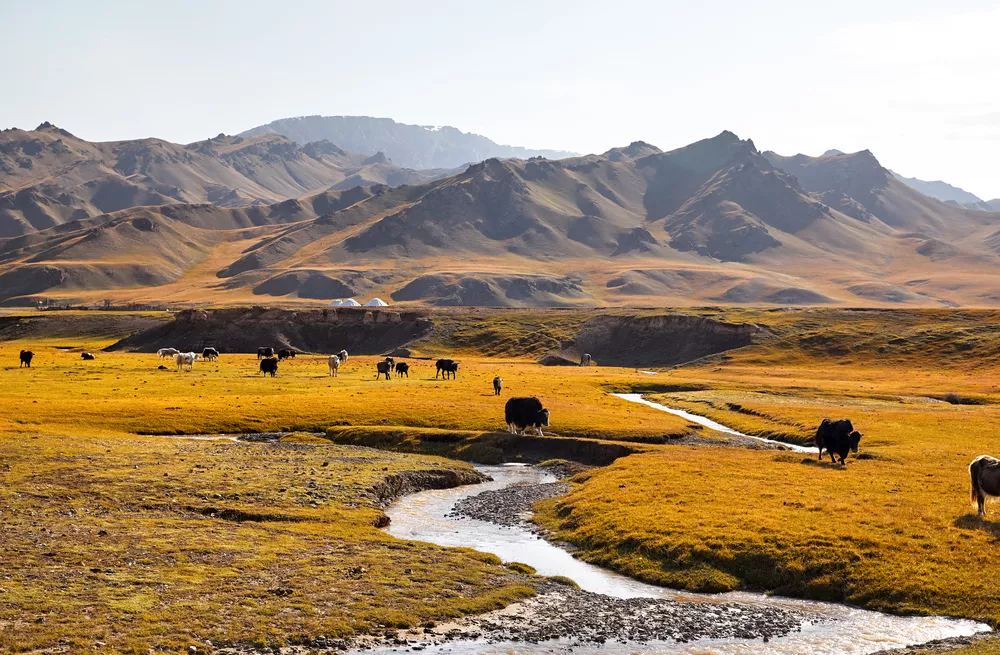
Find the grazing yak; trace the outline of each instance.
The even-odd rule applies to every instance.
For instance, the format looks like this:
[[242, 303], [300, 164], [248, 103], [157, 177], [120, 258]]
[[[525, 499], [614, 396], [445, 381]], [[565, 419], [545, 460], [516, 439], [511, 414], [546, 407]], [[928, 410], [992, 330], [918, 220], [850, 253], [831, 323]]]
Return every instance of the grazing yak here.
[[436, 363], [436, 371], [435, 380], [440, 374], [445, 379], [447, 379], [449, 375], [454, 379], [457, 375], [459, 363], [451, 359], [439, 359]]
[[348, 360], [348, 351], [344, 350], [341, 350], [337, 355], [340, 359], [341, 363], [346, 364]]
[[292, 349], [280, 349], [277, 354], [279, 361], [290, 358], [295, 358], [297, 352]]
[[493, 386], [495, 395], [497, 396], [501, 395], [502, 388], [503, 384], [503, 380], [500, 376], [496, 376], [493, 380]]
[[95, 360], [96, 358], [94, 354], [89, 352], [82, 352], [81, 355], [81, 359], [86, 360]]
[[377, 369], [376, 379], [379, 379], [383, 374], [386, 380], [390, 380], [391, 378], [390, 374], [393, 368], [391, 364], [387, 361], [381, 361], [376, 363]]
[[182, 371], [184, 366], [187, 366], [189, 371], [193, 370], [193, 363], [201, 358], [199, 354], [192, 352], [186, 353], [178, 353], [175, 357], [175, 361], [177, 365], [177, 370]]
[[969, 467], [971, 482], [971, 493], [973, 502], [977, 503], [979, 518], [985, 518], [985, 501], [987, 496], [1000, 496], [1000, 460], [986, 455], [982, 455], [973, 460]]
[[341, 364], [341, 360], [338, 355], [330, 355], [328, 360], [329, 372], [330, 376], [338, 376], [338, 371]]
[[822, 455], [824, 448], [830, 455], [831, 461], [836, 462], [836, 457], [839, 457], [840, 463], [844, 464], [849, 452], [857, 453], [862, 434], [855, 430], [851, 421], [847, 419], [834, 421], [824, 417], [815, 435], [815, 444], [818, 449], [818, 459], [822, 461]]
[[211, 347], [207, 347], [203, 349], [202, 358], [208, 361], [214, 361], [218, 359], [219, 353], [216, 348]]
[[397, 377], [401, 377], [405, 375], [408, 379], [409, 364], [405, 362], [400, 362], [395, 364], [395, 370]]
[[259, 368], [260, 372], [264, 375], [270, 374], [272, 378], [275, 376], [278, 368], [278, 362], [279, 360], [273, 357], [266, 357], [260, 360]]
[[544, 435], [541, 427], [549, 425], [550, 412], [542, 406], [541, 402], [535, 397], [516, 397], [507, 401], [505, 408], [505, 417], [509, 432], [516, 434], [523, 434], [527, 428], [534, 427], [539, 437]]
[[178, 353], [179, 355], [179, 350], [174, 348], [162, 348], [157, 351], [158, 358], [174, 358]]
[[592, 357], [588, 352], [582, 355], [580, 362], [580, 366], [590, 366], [593, 361]]
[[272, 347], [259, 347], [257, 350], [257, 356], [259, 360], [266, 357], [274, 357], [274, 351]]
[[20, 350], [20, 363], [19, 368], [24, 367], [30, 368], [34, 353], [30, 351], [24, 350]]

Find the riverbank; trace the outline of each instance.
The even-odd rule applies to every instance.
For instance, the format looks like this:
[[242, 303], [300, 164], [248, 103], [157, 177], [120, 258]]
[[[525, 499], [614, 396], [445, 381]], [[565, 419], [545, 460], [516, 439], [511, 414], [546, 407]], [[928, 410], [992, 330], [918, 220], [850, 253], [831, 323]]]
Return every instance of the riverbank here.
[[383, 507], [400, 494], [422, 489], [480, 482], [483, 478], [464, 462], [329, 444], [261, 443], [155, 437], [83, 436], [64, 437], [0, 431], [0, 537], [5, 557], [0, 583], [0, 652], [101, 652], [126, 653], [208, 651], [229, 647], [256, 652], [315, 643], [318, 636], [343, 643], [360, 635], [492, 611], [533, 595], [538, 580], [486, 553], [397, 541], [376, 527], [384, 523]]
[[[847, 607], [742, 593], [724, 596], [696, 595], [648, 585], [581, 562], [559, 546], [537, 536], [525, 522], [527, 510], [538, 497], [552, 494], [562, 484], [540, 467], [509, 465], [479, 467], [494, 479], [479, 486], [424, 492], [401, 498], [387, 510], [392, 520], [387, 531], [400, 539], [428, 541], [446, 546], [461, 544], [527, 564], [543, 575], [561, 575], [580, 585], [550, 589], [540, 585], [539, 595], [484, 616], [475, 616], [408, 636], [412, 643], [389, 643], [401, 646], [456, 653], [496, 652], [543, 653], [555, 652], [596, 653], [628, 644], [654, 653], [667, 654], [686, 652], [684, 644], [690, 639], [717, 653], [739, 653], [752, 646], [756, 652], [786, 655], [809, 654], [817, 651], [872, 653], [889, 644], [911, 644], [943, 637], [970, 634], [985, 628], [966, 621], [896, 617]], [[718, 627], [731, 628], [734, 621], [748, 630], [740, 636], [719, 636]], [[572, 478], [578, 481], [597, 472], [593, 471]], [[667, 621], [649, 620], [651, 615]], [[374, 649], [387, 646], [372, 643]]]

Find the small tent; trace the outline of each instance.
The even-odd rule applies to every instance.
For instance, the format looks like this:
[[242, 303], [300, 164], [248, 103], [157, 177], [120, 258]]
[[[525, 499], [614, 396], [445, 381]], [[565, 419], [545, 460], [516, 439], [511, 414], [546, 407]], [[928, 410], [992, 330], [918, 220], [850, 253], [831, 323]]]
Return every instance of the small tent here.
[[373, 298], [364, 305], [370, 307], [387, 307], [388, 303], [379, 298]]
[[361, 307], [361, 304], [353, 299], [348, 298], [350, 299], [346, 299], [341, 303], [341, 307], [342, 306]]
[[329, 306], [342, 306], [343, 304], [343, 300], [339, 299], [332, 301]]

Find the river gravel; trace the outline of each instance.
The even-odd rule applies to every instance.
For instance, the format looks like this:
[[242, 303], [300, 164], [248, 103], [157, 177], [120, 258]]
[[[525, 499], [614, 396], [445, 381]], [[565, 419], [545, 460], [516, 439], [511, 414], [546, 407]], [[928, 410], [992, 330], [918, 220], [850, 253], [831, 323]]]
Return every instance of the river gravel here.
[[[478, 639], [493, 643], [502, 642], [535, 643], [563, 639], [589, 644], [666, 641], [684, 643], [699, 639], [761, 639], [766, 641], [798, 630], [805, 619], [816, 623], [820, 618], [773, 607], [727, 603], [699, 603], [650, 598], [621, 598], [585, 591], [563, 584], [545, 583], [537, 596], [502, 610], [467, 618], [459, 624], [425, 631], [424, 637], [434, 643], [444, 639]], [[490, 490], [459, 500], [447, 516], [453, 518], [463, 517], [538, 532], [538, 528], [530, 520], [533, 505], [540, 500], [564, 494], [571, 488], [567, 482], [519, 483], [496, 490]]]
[[536, 532], [538, 527], [529, 521], [533, 506], [537, 501], [565, 494], [570, 490], [570, 484], [562, 482], [536, 484], [517, 484], [497, 490], [487, 491], [458, 501], [447, 516], [451, 518], [462, 517], [485, 521], [508, 527], [519, 526]]
[[673, 641], [683, 643], [704, 638], [718, 639], [729, 638], [769, 640], [798, 630], [805, 617], [778, 608], [727, 603], [695, 603], [646, 598], [623, 599], [589, 592], [558, 584], [546, 584], [540, 590], [539, 595], [509, 608], [468, 619], [462, 638], [474, 637], [491, 641], [534, 643], [562, 638], [584, 643]]

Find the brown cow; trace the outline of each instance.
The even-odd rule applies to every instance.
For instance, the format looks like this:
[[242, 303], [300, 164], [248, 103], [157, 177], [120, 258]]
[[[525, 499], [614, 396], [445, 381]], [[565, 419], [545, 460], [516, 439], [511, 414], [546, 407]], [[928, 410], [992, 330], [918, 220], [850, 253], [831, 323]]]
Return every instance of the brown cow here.
[[1000, 496], [1000, 460], [986, 455], [982, 455], [973, 460], [969, 467], [971, 482], [971, 490], [972, 500], [977, 503], [979, 518], [985, 518], [985, 501], [987, 496]]

